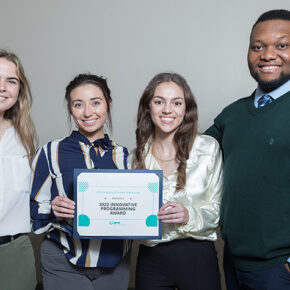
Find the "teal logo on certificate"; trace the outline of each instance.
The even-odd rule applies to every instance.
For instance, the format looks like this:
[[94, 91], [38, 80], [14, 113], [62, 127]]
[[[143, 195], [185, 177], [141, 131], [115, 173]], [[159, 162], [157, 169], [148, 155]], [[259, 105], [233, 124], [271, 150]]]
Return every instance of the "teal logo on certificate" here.
[[158, 219], [157, 214], [162, 203], [162, 171], [158, 170], [99, 170], [75, 169], [74, 174], [74, 191], [76, 206], [74, 222], [74, 237], [77, 238], [138, 239], [161, 239], [161, 223]]

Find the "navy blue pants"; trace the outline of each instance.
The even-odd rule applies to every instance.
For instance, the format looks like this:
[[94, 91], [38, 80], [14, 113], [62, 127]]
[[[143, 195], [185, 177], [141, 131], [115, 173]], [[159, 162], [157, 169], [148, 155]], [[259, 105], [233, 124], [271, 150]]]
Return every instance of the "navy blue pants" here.
[[208, 241], [200, 241], [189, 238], [162, 243], [154, 247], [140, 246], [137, 263], [136, 276], [136, 290], [173, 290], [177, 288], [179, 290], [221, 290], [220, 277], [216, 253], [213, 243]]
[[290, 290], [290, 273], [283, 263], [269, 269], [256, 271], [244, 271], [236, 270], [233, 265], [230, 254], [225, 246], [224, 253], [224, 269], [227, 287], [228, 290]]

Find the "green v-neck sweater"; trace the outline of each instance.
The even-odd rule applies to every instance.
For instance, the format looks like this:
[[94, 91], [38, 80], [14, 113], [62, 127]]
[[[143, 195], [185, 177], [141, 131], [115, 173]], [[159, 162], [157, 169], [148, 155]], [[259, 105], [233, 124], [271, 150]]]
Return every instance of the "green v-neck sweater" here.
[[286, 261], [290, 254], [290, 91], [264, 107], [260, 108], [254, 108], [254, 95], [241, 99], [226, 107], [214, 121], [214, 125], [209, 128], [205, 133], [217, 139], [222, 147], [224, 160], [224, 181], [221, 208], [221, 225], [222, 237], [228, 245], [237, 269], [251, 271], [269, 268]]

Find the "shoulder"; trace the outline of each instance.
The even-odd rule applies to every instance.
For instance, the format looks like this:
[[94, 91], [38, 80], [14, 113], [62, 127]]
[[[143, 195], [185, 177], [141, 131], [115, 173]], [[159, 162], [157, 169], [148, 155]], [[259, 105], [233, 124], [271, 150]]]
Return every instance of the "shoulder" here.
[[61, 138], [52, 140], [47, 143], [43, 145], [38, 148], [38, 152], [40, 150], [47, 150], [49, 148], [54, 147], [59, 145], [59, 143], [66, 141], [67, 138], [70, 138], [68, 137], [65, 137]]
[[222, 163], [222, 155], [221, 150], [219, 144], [216, 140], [216, 139], [210, 136], [206, 135], [197, 135], [190, 153], [189, 158], [187, 161], [187, 168], [191, 168], [191, 167], [196, 165], [197, 164], [208, 167], [211, 170], [216, 162], [220, 163], [221, 161]]
[[114, 141], [112, 141], [112, 146], [113, 146], [115, 150], [119, 150], [128, 151], [127, 147], [123, 146], [119, 144]]
[[[151, 146], [151, 140], [148, 140], [146, 144], [145, 143], [144, 152], [144, 160], [146, 167], [147, 168], [148, 168], [150, 161], [152, 157], [150, 148]], [[128, 167], [132, 168], [133, 163], [135, 160], [136, 148], [134, 148], [130, 153], [128, 157]], [[134, 166], [135, 168], [135, 163]]]
[[241, 98], [235, 101], [227, 106], [222, 110], [221, 114], [232, 113], [230, 112], [235, 112], [240, 109], [240, 107], [245, 105], [252, 101], [253, 103], [254, 99], [254, 93], [247, 97]]
[[41, 154], [45, 154], [48, 158], [48, 156], [56, 155], [56, 151], [58, 150], [59, 146], [59, 144], [68, 138], [70, 137], [65, 137], [61, 138], [52, 140], [45, 144], [37, 148], [35, 155], [35, 157], [37, 157]]
[[128, 156], [127, 163], [128, 161], [128, 169], [132, 169], [133, 162], [135, 154], [136, 148], [132, 150]]
[[13, 126], [11, 126], [5, 130], [4, 134], [2, 137], [1, 142], [3, 150], [3, 154], [8, 156], [26, 156], [27, 154], [25, 149], [17, 132]]
[[126, 156], [126, 158], [129, 154], [129, 152], [127, 148], [127, 147], [121, 145], [113, 141], [112, 142], [112, 151], [116, 153], [117, 154], [122, 154]]
[[190, 153], [190, 155], [194, 154], [201, 155], [213, 155], [219, 152], [220, 148], [219, 144], [216, 139], [210, 136], [206, 135], [198, 134], [196, 137]]

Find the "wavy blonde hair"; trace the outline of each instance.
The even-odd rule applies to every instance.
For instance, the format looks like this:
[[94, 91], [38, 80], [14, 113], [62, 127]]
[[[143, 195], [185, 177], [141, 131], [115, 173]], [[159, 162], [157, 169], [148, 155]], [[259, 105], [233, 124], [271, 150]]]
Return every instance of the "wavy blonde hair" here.
[[154, 76], [145, 89], [139, 102], [137, 118], [136, 139], [136, 149], [134, 154], [132, 167], [136, 169], [146, 169], [145, 162], [145, 157], [147, 153], [145, 150], [145, 145], [151, 137], [154, 140], [155, 127], [151, 119], [150, 110], [150, 103], [154, 95], [156, 87], [162, 83], [167, 82], [173, 82], [179, 86], [183, 90], [186, 107], [184, 119], [174, 135], [174, 141], [177, 150], [176, 155], [176, 159], [179, 164], [177, 171], [178, 173], [176, 191], [184, 189], [186, 182], [186, 168], [187, 160], [194, 141], [197, 134], [197, 122], [198, 120], [197, 105], [191, 90], [186, 81], [181, 75], [174, 73], [166, 73], [161, 73]]
[[32, 97], [31, 90], [22, 65], [20, 59], [12, 52], [0, 48], [0, 58], [4, 58], [9, 61], [15, 64], [17, 76], [18, 76], [20, 81], [20, 85], [18, 99], [14, 106], [7, 110], [4, 114], [4, 119], [10, 119], [27, 153], [30, 164], [34, 155], [37, 142], [37, 139], [35, 127], [32, 121], [30, 113], [32, 104]]

